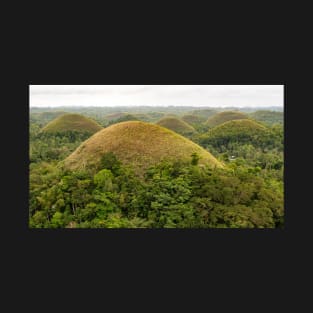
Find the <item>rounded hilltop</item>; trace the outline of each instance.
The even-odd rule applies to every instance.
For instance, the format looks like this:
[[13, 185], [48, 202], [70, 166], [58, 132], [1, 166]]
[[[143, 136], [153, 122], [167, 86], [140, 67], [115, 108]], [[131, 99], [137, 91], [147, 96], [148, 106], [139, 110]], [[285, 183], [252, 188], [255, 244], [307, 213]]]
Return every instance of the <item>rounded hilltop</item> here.
[[111, 119], [109, 122], [108, 120], [108, 124], [107, 126], [118, 123], [128, 121], [135, 121], [139, 120], [135, 115], [129, 114], [122, 114], [124, 115], [120, 115], [122, 116], [116, 119]]
[[128, 113], [124, 112], [114, 112], [116, 113], [111, 113], [104, 116], [104, 119], [108, 121], [114, 121], [118, 119], [122, 118], [128, 115]]
[[268, 125], [272, 125], [276, 123], [279, 124], [283, 124], [284, 120], [284, 113], [279, 111], [262, 110], [258, 110], [249, 114], [249, 116], [253, 119], [264, 123]]
[[49, 122], [58, 117], [62, 115], [67, 114], [68, 113], [64, 111], [46, 111], [42, 112], [34, 112], [36, 113], [30, 112], [30, 120], [33, 121], [38, 121], [44, 124], [45, 125]]
[[206, 120], [211, 116], [212, 116], [220, 111], [217, 110], [215, 109], [210, 108], [212, 109], [197, 109], [189, 112], [188, 114], [195, 115]]
[[191, 114], [187, 114], [183, 116], [182, 117], [181, 119], [187, 123], [192, 125], [193, 124], [197, 124], [205, 122], [206, 119], [200, 116], [195, 115]]
[[129, 121], [116, 124], [106, 128], [95, 134], [79, 146], [63, 163], [65, 167], [71, 170], [88, 169], [97, 169], [103, 156], [107, 153], [113, 153], [123, 164], [132, 166], [136, 173], [143, 173], [145, 169], [158, 163], [163, 160], [174, 160], [191, 161], [193, 152], [200, 157], [199, 164], [206, 164], [212, 167], [223, 167], [222, 163], [220, 162], [204, 149], [186, 138], [172, 131], [155, 124], [152, 124], [139, 121]]
[[241, 112], [237, 111], [223, 111], [212, 116], [207, 119], [206, 124], [210, 127], [214, 127], [228, 121], [242, 119], [248, 119], [249, 117], [245, 114]]
[[104, 128], [102, 128], [96, 121], [79, 114], [65, 114], [58, 117], [47, 124], [42, 130], [42, 132], [51, 133], [59, 133], [63, 132], [74, 131], [83, 133], [84, 132], [93, 134]]
[[158, 125], [164, 127], [182, 135], [186, 135], [194, 133], [196, 131], [193, 126], [190, 125], [184, 121], [178, 118], [174, 117], [164, 117], [156, 123]]
[[226, 122], [211, 129], [205, 135], [201, 136], [200, 142], [206, 144], [210, 144], [214, 146], [220, 146], [226, 144], [231, 141], [234, 142], [243, 142], [253, 143], [268, 133], [268, 128], [252, 120], [246, 119], [239, 120], [234, 120]]

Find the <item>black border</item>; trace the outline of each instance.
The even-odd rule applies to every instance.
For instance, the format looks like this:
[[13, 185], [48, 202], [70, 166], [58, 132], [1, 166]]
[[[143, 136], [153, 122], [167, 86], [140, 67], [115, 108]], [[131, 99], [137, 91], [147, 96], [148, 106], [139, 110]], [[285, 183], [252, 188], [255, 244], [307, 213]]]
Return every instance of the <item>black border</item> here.
[[[25, 275], [29, 281], [38, 275], [39, 288], [43, 277], [59, 284], [68, 278], [79, 285], [79, 281], [97, 280], [97, 276], [114, 278], [119, 273], [131, 278], [134, 283], [149, 276], [150, 282], [157, 281], [164, 284], [173, 279], [177, 282], [183, 282], [187, 278], [206, 283], [213, 282], [220, 292], [227, 289], [228, 279], [237, 284], [271, 284], [265, 289], [273, 295], [277, 292], [276, 287], [286, 280], [286, 269], [293, 255], [298, 255], [305, 244], [298, 238], [303, 239], [304, 230], [300, 223], [303, 217], [295, 190], [299, 187], [293, 179], [296, 171], [292, 166], [296, 152], [293, 145], [298, 138], [289, 131], [295, 127], [293, 116], [295, 112], [294, 102], [298, 95], [289, 91], [295, 86], [285, 80], [263, 80], [263, 84], [285, 84], [285, 207], [286, 221], [284, 229], [140, 229], [135, 230], [113, 229], [106, 230], [56, 229], [48, 229], [40, 230], [28, 229], [28, 188], [28, 119], [29, 115], [28, 98], [28, 84], [55, 84], [54, 80], [26, 79], [18, 87], [14, 86], [9, 92], [10, 114], [9, 124], [14, 119], [18, 126], [5, 143], [14, 153], [8, 156], [6, 168], [9, 172], [6, 191], [10, 216], [7, 220], [8, 232], [8, 239], [5, 245], [7, 249], [6, 254], [10, 256], [10, 266], [14, 268], [15, 274]], [[260, 84], [260, 80], [247, 82], [231, 80], [223, 81], [189, 80], [188, 84]], [[131, 80], [127, 82], [109, 82], [99, 80], [94, 84], [135, 84]], [[72, 79], [68, 84], [84, 84], [85, 81]], [[171, 80], [171, 84], [187, 84], [185, 80]], [[136, 84], [153, 84], [149, 81], [136, 80]], [[253, 292], [245, 289], [251, 297], [256, 296]], [[24, 104], [17, 110], [16, 103]], [[59, 84], [65, 84], [64, 80]]]
[[[208, 9], [193, 10], [189, 3], [186, 14], [177, 6], [172, 12], [168, 5], [143, 11], [147, 6], [138, 7], [141, 19], [121, 5], [115, 12], [105, 4], [105, 8], [83, 6], [81, 15], [79, 2], [69, 9], [64, 6], [46, 5], [44, 10], [38, 5], [31, 9], [15, 5], [14, 11], [5, 10], [4, 29], [3, 60], [2, 111], [2, 130], [1, 155], [3, 160], [1, 169], [5, 176], [2, 186], [2, 263], [4, 291], [1, 302], [13, 310], [50, 311], [73, 311], [77, 308], [92, 313], [96, 309], [116, 312], [135, 311], [208, 311], [219, 312], [240, 311], [281, 312], [284, 308], [295, 311], [306, 311], [310, 303], [309, 278], [312, 272], [311, 241], [311, 185], [310, 122], [311, 88], [309, 65], [306, 29], [309, 29], [304, 9], [300, 10], [293, 4], [291, 13], [287, 3], [280, 7], [259, 5], [245, 7], [224, 5], [219, 11], [210, 4]], [[161, 230], [139, 232], [114, 231], [109, 233], [48, 231], [32, 232], [25, 228], [23, 213], [28, 211], [28, 163], [28, 84], [234, 84], [282, 84], [286, 85], [285, 130], [285, 191], [286, 225], [283, 230], [271, 230], [182, 231], [165, 232]], [[153, 20], [153, 11], [160, 14]], [[300, 16], [300, 23], [293, 21]]]

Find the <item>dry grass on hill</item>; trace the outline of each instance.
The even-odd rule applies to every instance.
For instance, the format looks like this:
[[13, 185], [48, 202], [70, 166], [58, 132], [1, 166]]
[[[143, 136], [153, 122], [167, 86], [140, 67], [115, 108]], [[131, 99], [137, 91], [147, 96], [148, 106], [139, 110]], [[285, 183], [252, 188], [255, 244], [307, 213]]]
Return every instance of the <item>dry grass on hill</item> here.
[[216, 114], [213, 116], [208, 118], [208, 119], [206, 122], [207, 125], [211, 127], [215, 127], [215, 126], [219, 125], [228, 121], [241, 119], [245, 119], [250, 118], [245, 114], [240, 112], [234, 111], [225, 111]]
[[163, 118], [156, 123], [156, 124], [169, 129], [173, 131], [183, 135], [186, 134], [191, 134], [197, 131], [190, 125], [184, 121], [180, 119], [172, 117], [165, 117], [167, 118]]
[[197, 153], [200, 157], [199, 164], [206, 164], [213, 167], [224, 167], [219, 161], [208, 152], [201, 147], [184, 137], [172, 131], [158, 125], [137, 121], [130, 121], [112, 125], [95, 134], [90, 138], [81, 144], [64, 162], [65, 167], [73, 170], [96, 167], [99, 163], [103, 155], [108, 152], [113, 152], [122, 163], [129, 165], [135, 168], [136, 172], [142, 172], [148, 167], [166, 159], [171, 160], [191, 160], [192, 153]]
[[196, 124], [205, 122], [206, 119], [202, 117], [190, 114], [187, 114], [182, 117], [182, 120], [189, 124]]
[[42, 130], [44, 132], [63, 132], [70, 131], [87, 132], [94, 133], [102, 129], [102, 128], [98, 123], [93, 120], [82, 115], [76, 114], [65, 114], [61, 116], [60, 116], [53, 120], [45, 126]]

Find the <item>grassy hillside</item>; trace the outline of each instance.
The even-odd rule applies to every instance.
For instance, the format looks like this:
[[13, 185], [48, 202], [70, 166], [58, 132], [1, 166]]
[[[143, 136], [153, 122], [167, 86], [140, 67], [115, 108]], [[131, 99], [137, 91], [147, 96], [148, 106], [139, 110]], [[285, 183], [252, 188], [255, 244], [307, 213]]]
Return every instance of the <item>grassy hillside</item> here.
[[67, 114], [67, 112], [63, 111], [54, 111], [52, 112], [46, 112], [30, 113], [30, 122], [38, 123], [40, 125], [44, 126], [51, 121], [56, 118], [62, 115]]
[[196, 153], [200, 156], [199, 164], [207, 164], [213, 167], [222, 167], [223, 165], [208, 152], [196, 144], [172, 131], [156, 125], [138, 121], [131, 121], [112, 125], [97, 133], [80, 145], [64, 162], [65, 167], [70, 169], [97, 168], [103, 155], [112, 151], [123, 164], [131, 165], [139, 174], [152, 165], [156, 164], [162, 160], [183, 160], [190, 161], [192, 153]]
[[216, 114], [209, 118], [208, 119], [206, 123], [208, 126], [213, 127], [219, 125], [228, 121], [242, 119], [247, 119], [248, 117], [247, 115], [238, 111], [225, 111]]
[[84, 116], [77, 114], [67, 114], [60, 116], [49, 123], [42, 129], [42, 132], [50, 133], [65, 132], [70, 131], [81, 132], [92, 133], [92, 134], [102, 129], [102, 127], [97, 123], [95, 121], [88, 118]]
[[146, 114], [149, 116], [150, 122], [155, 122], [159, 120], [160, 119], [165, 116], [165, 113], [161, 112], [150, 112]]
[[195, 115], [189, 114], [183, 115], [181, 119], [187, 123], [191, 125], [193, 124], [197, 124], [205, 122], [206, 119], [203, 117]]
[[248, 115], [251, 117], [251, 118], [264, 123], [271, 125], [278, 123], [279, 124], [283, 124], [284, 118], [284, 113], [282, 112], [273, 111], [265, 110], [259, 110]]
[[149, 115], [148, 114], [138, 113], [139, 114], [135, 113], [137, 114], [132, 114], [132, 116], [133, 116], [138, 120], [146, 122], [150, 122], [151, 119]]
[[234, 120], [226, 122], [209, 130], [207, 134], [201, 136], [199, 141], [203, 144], [209, 144], [213, 146], [218, 146], [227, 144], [230, 142], [247, 142], [252, 143], [256, 141], [261, 137], [266, 135], [268, 133], [268, 129], [264, 126], [254, 121], [247, 119], [243, 119], [241, 120]]
[[114, 121], [124, 117], [128, 115], [130, 113], [122, 112], [119, 112], [110, 114], [104, 116], [104, 119], [108, 121]]
[[213, 109], [200, 109], [196, 110], [193, 110], [189, 112], [189, 114], [194, 115], [195, 115], [206, 120], [211, 116], [215, 115], [218, 111], [219, 110]]
[[180, 119], [173, 117], [165, 117], [158, 121], [156, 124], [171, 130], [177, 133], [184, 135], [191, 134], [195, 132], [196, 131], [192, 126], [188, 124], [184, 121]]
[[120, 118], [109, 121], [108, 126], [111, 125], [116, 124], [121, 122], [130, 121], [136, 121], [140, 119], [138, 118], [134, 115], [130, 114], [126, 114], [120, 117]]

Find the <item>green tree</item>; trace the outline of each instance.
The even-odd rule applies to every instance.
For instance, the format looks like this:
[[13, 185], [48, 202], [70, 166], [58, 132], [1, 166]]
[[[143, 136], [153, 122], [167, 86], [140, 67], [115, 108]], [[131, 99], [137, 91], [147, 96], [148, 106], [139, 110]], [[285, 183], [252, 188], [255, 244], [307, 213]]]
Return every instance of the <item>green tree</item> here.
[[100, 169], [106, 169], [110, 170], [113, 174], [118, 174], [119, 171], [121, 166], [121, 163], [117, 158], [113, 152], [108, 152], [103, 155], [100, 162]]
[[193, 165], [197, 165], [200, 159], [200, 157], [195, 151], [193, 154], [192, 152], [191, 158], [192, 156], [191, 164]]
[[65, 226], [64, 220], [63, 218], [63, 214], [60, 212], [56, 212], [52, 217], [51, 222], [50, 224], [52, 228], [60, 228]]

